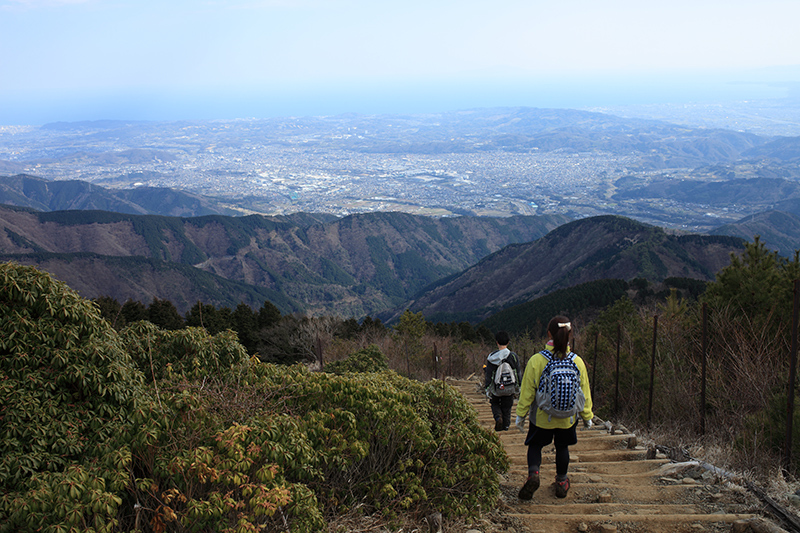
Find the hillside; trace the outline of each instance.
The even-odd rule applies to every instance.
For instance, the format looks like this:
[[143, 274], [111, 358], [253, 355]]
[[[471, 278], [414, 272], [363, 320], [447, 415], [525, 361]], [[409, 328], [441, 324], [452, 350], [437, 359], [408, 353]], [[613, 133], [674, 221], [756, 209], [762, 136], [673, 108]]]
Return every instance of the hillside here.
[[[717, 206], [746, 205], [756, 208], [760, 207], [767, 208], [779, 202], [800, 199], [800, 186], [797, 182], [779, 178], [747, 178], [745, 179], [730, 179], [722, 181], [661, 179], [639, 188], [627, 187], [614, 195], [615, 200], [654, 198], [685, 203], [705, 204]], [[620, 181], [618, 187], [626, 186], [626, 181]]]
[[[331, 314], [359, 317], [399, 306], [423, 287], [471, 266], [482, 258], [510, 244], [535, 240], [569, 220], [562, 216], [490, 218], [463, 217], [438, 219], [395, 213], [372, 213], [335, 219], [327, 215], [258, 216], [238, 217], [211, 216], [190, 218], [130, 215], [97, 211], [67, 211], [44, 213], [0, 206], [0, 259], [43, 266], [87, 298], [108, 295], [122, 301], [131, 298], [147, 303], [154, 297], [171, 299], [182, 313], [197, 299], [216, 305], [230, 305], [230, 300], [246, 292], [254, 298], [269, 298], [283, 313]], [[236, 289], [222, 289], [222, 279], [239, 284]]]
[[746, 217], [734, 223], [724, 225], [712, 231], [713, 235], [725, 235], [738, 237], [751, 241], [756, 235], [760, 236], [760, 240], [770, 249], [777, 251], [781, 256], [792, 258], [796, 250], [800, 249], [800, 217], [796, 213], [777, 211], [768, 211]]
[[21, 174], [12, 176], [0, 176], [0, 204], [28, 207], [41, 211], [80, 210], [99, 210], [131, 214], [149, 214], [169, 216], [198, 216], [214, 214], [231, 215], [241, 215], [239, 211], [222, 206], [215, 200], [191, 193], [162, 187], [139, 187], [131, 189], [108, 189], [85, 181], [77, 180], [52, 181], [30, 175]]
[[414, 312], [421, 312], [431, 321], [471, 320], [479, 321], [502, 309], [540, 297], [560, 289], [595, 280], [644, 278], [655, 282], [670, 277], [682, 277], [711, 280], [717, 271], [729, 263], [731, 253], [743, 249], [743, 240], [731, 237], [690, 235], [680, 236], [667, 235], [662, 229], [617, 216], [599, 216], [575, 221], [561, 226], [538, 241], [510, 246], [487, 257], [462, 273], [445, 280], [423, 292], [408, 307]]
[[242, 301], [253, 309], [259, 309], [265, 300], [270, 301], [285, 314], [304, 311], [302, 305], [277, 291], [227, 279], [190, 266], [138, 256], [121, 257], [79, 252], [75, 253], [39, 253], [16, 255], [0, 254], [0, 262], [10, 260], [22, 265], [34, 266], [53, 275], [58, 280], [65, 281], [70, 288], [87, 297], [112, 296], [122, 304], [129, 299], [148, 303], [155, 297], [172, 302], [183, 315], [198, 301], [212, 303], [218, 307], [224, 306], [233, 309]]
[[[605, 152], [619, 155], [642, 154], [644, 166], [654, 168], [684, 167], [737, 160], [743, 153], [761, 146], [768, 140], [752, 134], [716, 129], [694, 129], [658, 121], [626, 118], [600, 113], [567, 109], [550, 109], [512, 107], [480, 109], [428, 115], [393, 116], [389, 122], [383, 117], [353, 116], [305, 120], [304, 127], [311, 131], [324, 131], [343, 122], [353, 129], [370, 131], [370, 137], [350, 137], [336, 143], [341, 147], [356, 151], [394, 153], [435, 153], [495, 150], [512, 152], [549, 151], [584, 152]], [[482, 139], [477, 146], [474, 139]]]
[[778, 137], [764, 144], [754, 146], [743, 153], [743, 157], [754, 158], [767, 158], [789, 162], [797, 162], [800, 158], [800, 137]]

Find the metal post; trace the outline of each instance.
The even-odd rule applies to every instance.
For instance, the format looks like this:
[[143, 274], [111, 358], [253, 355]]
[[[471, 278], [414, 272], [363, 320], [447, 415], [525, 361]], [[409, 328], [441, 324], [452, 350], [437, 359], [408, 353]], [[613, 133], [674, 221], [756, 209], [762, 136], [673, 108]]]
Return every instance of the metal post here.
[[705, 435], [706, 394], [706, 387], [707, 379], [706, 375], [707, 371], [708, 340], [707, 335], [707, 303], [704, 302], [702, 306], [702, 359], [701, 382], [700, 409], [700, 431], [701, 435]]
[[787, 404], [786, 437], [784, 455], [784, 468], [789, 472], [791, 465], [792, 438], [793, 426], [794, 404], [796, 369], [798, 345], [798, 316], [800, 308], [800, 280], [795, 280], [793, 292], [793, 309], [792, 328], [791, 351], [790, 361], [789, 378], [787, 389]]
[[654, 315], [653, 332], [652, 352], [650, 374], [649, 395], [647, 419], [647, 426], [650, 427], [652, 418], [652, 410], [654, 390], [654, 378], [656, 354], [657, 338], [657, 331], [658, 315]]

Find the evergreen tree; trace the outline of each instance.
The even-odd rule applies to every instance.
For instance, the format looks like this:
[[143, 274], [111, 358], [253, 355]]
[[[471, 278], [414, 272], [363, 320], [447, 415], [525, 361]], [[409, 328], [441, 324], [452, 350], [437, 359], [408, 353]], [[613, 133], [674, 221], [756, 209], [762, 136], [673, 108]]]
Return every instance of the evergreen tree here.
[[109, 322], [114, 327], [118, 329], [123, 327], [126, 325], [124, 316], [122, 314], [122, 305], [117, 300], [110, 296], [101, 296], [92, 300], [99, 310], [102, 318]]
[[130, 324], [142, 320], [148, 320], [147, 308], [143, 303], [129, 299], [122, 305], [121, 312], [122, 317], [124, 318], [125, 324]]
[[177, 330], [184, 328], [184, 321], [172, 302], [168, 300], [162, 300], [158, 298], [154, 298], [153, 302], [147, 307], [147, 320], [165, 330]]
[[192, 327], [202, 327], [206, 329], [210, 335], [214, 335], [227, 329], [232, 329], [231, 311], [227, 307], [217, 310], [213, 305], [197, 302], [189, 311], [186, 316], [186, 325]]
[[401, 335], [405, 335], [413, 339], [419, 339], [425, 334], [428, 324], [422, 312], [416, 313], [416, 314], [407, 309], [401, 316], [398, 323], [394, 327], [395, 331]]
[[281, 314], [278, 308], [266, 299], [258, 313], [257, 322], [257, 328], [260, 329], [273, 327], [279, 323], [281, 319]]
[[792, 261], [780, 256], [776, 252], [770, 251], [757, 235], [752, 243], [746, 243], [745, 250], [741, 256], [731, 254], [731, 263], [717, 274], [716, 281], [709, 284], [703, 298], [712, 308], [730, 307], [731, 311], [742, 316], [746, 316], [756, 324], [765, 325], [774, 320], [781, 322], [790, 321], [792, 314], [793, 281], [800, 273], [800, 263], [797, 252]]
[[255, 354], [257, 349], [257, 338], [256, 334], [258, 323], [258, 317], [249, 306], [242, 302], [240, 302], [232, 314], [232, 328], [238, 333], [239, 341], [247, 350], [251, 354]]

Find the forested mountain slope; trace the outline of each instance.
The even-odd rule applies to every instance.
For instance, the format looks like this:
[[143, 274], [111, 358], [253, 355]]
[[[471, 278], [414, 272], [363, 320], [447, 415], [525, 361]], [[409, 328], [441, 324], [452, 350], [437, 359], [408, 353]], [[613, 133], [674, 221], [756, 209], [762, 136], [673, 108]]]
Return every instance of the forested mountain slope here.
[[215, 200], [191, 193], [163, 187], [139, 187], [131, 189], [107, 189], [101, 186], [80, 180], [64, 180], [54, 181], [24, 174], [10, 176], [0, 176], [0, 204], [28, 207], [41, 211], [78, 210], [100, 210], [131, 214], [152, 214], [168, 216], [198, 216], [214, 214], [231, 215], [240, 215], [241, 211], [222, 206]]
[[742, 251], [744, 241], [734, 237], [687, 235], [681, 236], [669, 235], [662, 229], [617, 216], [599, 216], [575, 221], [561, 226], [538, 241], [509, 246], [487, 257], [461, 274], [452, 277], [421, 293], [408, 307], [414, 312], [421, 312], [430, 320], [462, 320], [479, 321], [502, 309], [546, 295], [556, 290], [595, 280], [644, 278], [654, 282], [670, 277], [684, 277], [711, 281], [719, 269], [730, 263], [730, 253]]
[[[563, 216], [488, 218], [465, 217], [437, 219], [398, 213], [372, 213], [331, 220], [330, 216], [301, 214], [279, 217], [250, 216], [246, 217], [211, 216], [191, 218], [128, 215], [98, 211], [70, 211], [43, 213], [6, 207], [0, 209], [0, 259], [38, 265], [47, 262], [47, 268], [86, 297], [108, 295], [123, 301], [130, 297], [146, 303], [154, 297], [173, 300], [182, 313], [197, 299], [219, 306], [226, 291], [219, 288], [222, 279], [242, 284], [228, 299], [250, 287], [253, 299], [281, 295], [281, 301], [273, 301], [283, 312], [299, 311], [311, 314], [334, 314], [359, 317], [398, 306], [423, 287], [466, 268], [509, 244], [532, 241], [569, 220]], [[80, 259], [81, 268], [67, 266]], [[209, 274], [216, 276], [211, 290]]]
[[777, 251], [781, 256], [792, 258], [796, 250], [800, 249], [800, 216], [792, 212], [774, 211], [767, 211], [746, 217], [734, 223], [723, 225], [711, 232], [715, 235], [726, 235], [740, 237], [750, 241], [756, 236], [770, 249]]

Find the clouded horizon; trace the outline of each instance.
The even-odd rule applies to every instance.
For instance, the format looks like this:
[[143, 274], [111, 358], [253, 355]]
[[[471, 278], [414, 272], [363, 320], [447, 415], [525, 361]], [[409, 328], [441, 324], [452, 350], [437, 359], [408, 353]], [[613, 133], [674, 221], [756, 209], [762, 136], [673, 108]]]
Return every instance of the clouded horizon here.
[[108, 119], [160, 120], [234, 118], [355, 113], [412, 113], [499, 106], [570, 107], [788, 97], [800, 93], [800, 32], [796, 32], [800, 1], [684, 0], [658, 4], [638, 0], [484, 1], [248, 0], [219, 1], [85, 0], [0, 0], [0, 124], [41, 124], [45, 122]]

